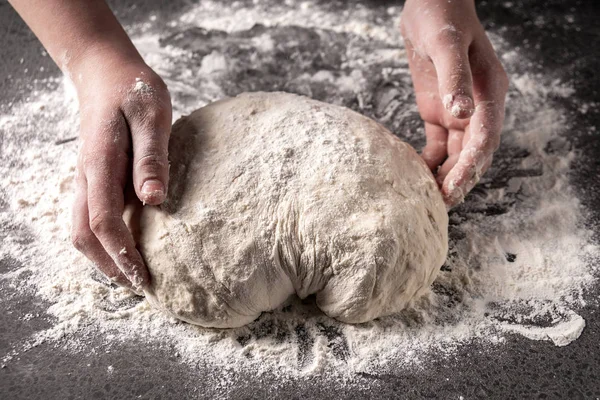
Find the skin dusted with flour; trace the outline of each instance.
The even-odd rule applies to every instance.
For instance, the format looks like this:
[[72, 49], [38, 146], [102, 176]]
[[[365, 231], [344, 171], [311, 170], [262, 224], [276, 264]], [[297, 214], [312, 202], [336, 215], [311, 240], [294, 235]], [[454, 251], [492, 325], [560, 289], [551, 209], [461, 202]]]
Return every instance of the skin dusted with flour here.
[[426, 292], [446, 258], [448, 217], [443, 199], [432, 174], [414, 150], [377, 123], [348, 109], [285, 93], [251, 93], [213, 103], [175, 122], [170, 145], [171, 169], [169, 196], [162, 206], [145, 206], [138, 213], [140, 250], [148, 266], [152, 279], [146, 295], [152, 304], [185, 321], [208, 327], [235, 327], [247, 324], [264, 312], [280, 306], [292, 295], [303, 297], [316, 294], [317, 305], [328, 315], [344, 322], [359, 323], [401, 311], [414, 298]]

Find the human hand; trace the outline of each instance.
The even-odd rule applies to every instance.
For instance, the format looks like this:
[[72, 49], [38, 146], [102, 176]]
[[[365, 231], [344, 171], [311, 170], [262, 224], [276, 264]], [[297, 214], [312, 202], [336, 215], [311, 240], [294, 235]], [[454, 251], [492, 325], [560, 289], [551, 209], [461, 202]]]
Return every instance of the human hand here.
[[401, 31], [404, 38], [419, 111], [424, 122], [427, 142], [421, 156], [434, 173], [448, 207], [458, 204], [475, 185], [491, 164], [493, 155], [500, 143], [500, 137], [504, 116], [504, 104], [508, 86], [508, 78], [486, 34], [477, 17], [473, 0], [407, 0], [401, 16]]
[[149, 284], [149, 274], [132, 236], [123, 220], [124, 202], [124, 193], [126, 186], [132, 184], [139, 199], [146, 204], [157, 205], [164, 201], [167, 191], [169, 166], [167, 156], [172, 114], [170, 96], [166, 86], [159, 76], [150, 69], [137, 54], [125, 57], [112, 54], [106, 50], [88, 52], [80, 61], [72, 62], [73, 66], [69, 73], [77, 89], [80, 109], [80, 146], [77, 168], [77, 192], [73, 210], [72, 241], [75, 247], [96, 265], [111, 281], [139, 292]]

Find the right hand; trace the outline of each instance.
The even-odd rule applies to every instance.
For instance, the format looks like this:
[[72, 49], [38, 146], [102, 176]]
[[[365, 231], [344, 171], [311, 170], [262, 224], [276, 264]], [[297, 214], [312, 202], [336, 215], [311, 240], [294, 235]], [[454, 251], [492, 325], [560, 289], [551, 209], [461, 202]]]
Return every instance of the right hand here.
[[150, 276], [134, 240], [123, 219], [125, 186], [132, 183], [138, 198], [147, 205], [159, 205], [166, 199], [169, 173], [168, 147], [172, 118], [171, 100], [166, 85], [156, 73], [145, 64], [138, 54], [124, 57], [103, 50], [89, 53], [69, 71], [78, 92], [81, 123], [80, 132], [80, 147], [77, 166], [76, 195], [73, 211], [72, 240], [74, 246], [96, 265], [111, 281], [139, 292], [150, 284]]
[[405, 40], [409, 64], [414, 85], [418, 109], [425, 124], [426, 144], [421, 156], [435, 175], [447, 206], [452, 207], [463, 201], [465, 196], [474, 186], [492, 163], [493, 155], [499, 145], [504, 117], [505, 99], [508, 88], [507, 76], [478, 18], [473, 0], [407, 0], [402, 13], [401, 30]]

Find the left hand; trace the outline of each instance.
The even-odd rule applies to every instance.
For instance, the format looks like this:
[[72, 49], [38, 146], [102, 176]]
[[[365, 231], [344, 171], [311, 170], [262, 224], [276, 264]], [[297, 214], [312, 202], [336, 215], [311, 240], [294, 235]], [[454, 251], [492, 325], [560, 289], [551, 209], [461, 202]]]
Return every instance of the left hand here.
[[118, 46], [103, 46], [97, 49], [90, 46], [85, 55], [71, 63], [70, 72], [75, 78], [81, 115], [80, 146], [77, 169], [77, 193], [73, 208], [72, 243], [113, 282], [133, 289], [139, 293], [150, 285], [150, 275], [141, 255], [137, 250], [134, 238], [123, 219], [126, 187], [131, 183], [140, 201], [152, 205], [160, 205], [166, 197], [169, 177], [168, 144], [171, 129], [172, 113], [170, 95], [164, 82], [141, 58], [135, 51], [121, 52]]
[[401, 31], [404, 38], [419, 111], [424, 122], [427, 143], [421, 155], [435, 175], [447, 206], [451, 207], [461, 202], [491, 164], [493, 155], [500, 143], [500, 137], [504, 116], [504, 104], [508, 86], [508, 78], [477, 16], [473, 0], [406, 0], [401, 19]]

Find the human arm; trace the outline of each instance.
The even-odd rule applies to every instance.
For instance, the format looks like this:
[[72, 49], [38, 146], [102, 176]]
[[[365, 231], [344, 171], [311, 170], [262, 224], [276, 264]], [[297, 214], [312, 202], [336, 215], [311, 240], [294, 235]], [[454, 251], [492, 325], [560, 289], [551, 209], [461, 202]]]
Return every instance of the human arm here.
[[421, 155], [436, 176], [447, 206], [453, 206], [461, 202], [491, 164], [494, 152], [499, 146], [504, 114], [504, 102], [508, 87], [508, 79], [477, 16], [473, 0], [406, 0], [401, 19], [401, 30], [404, 38], [419, 111], [424, 122], [427, 143]]
[[125, 186], [132, 182], [139, 200], [155, 206], [165, 200], [168, 182], [168, 166], [167, 151], [171, 122], [171, 106], [169, 93], [164, 83], [145, 63], [105, 2], [101, 0], [9, 0], [13, 6], [35, 33], [56, 63], [75, 85], [78, 96], [81, 122], [80, 131], [80, 147], [77, 166], [77, 192], [73, 210], [72, 240], [75, 246], [82, 252], [104, 273], [115, 282], [138, 290], [148, 285], [150, 277], [133, 239], [123, 220]]

